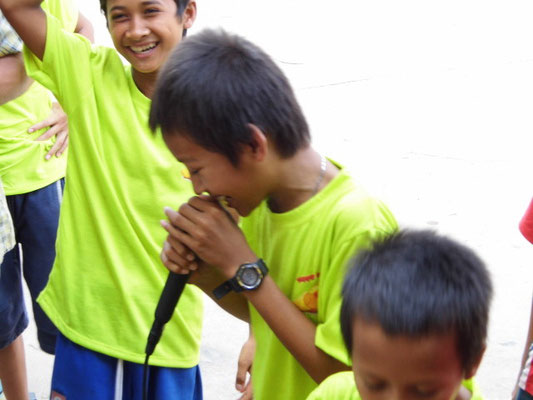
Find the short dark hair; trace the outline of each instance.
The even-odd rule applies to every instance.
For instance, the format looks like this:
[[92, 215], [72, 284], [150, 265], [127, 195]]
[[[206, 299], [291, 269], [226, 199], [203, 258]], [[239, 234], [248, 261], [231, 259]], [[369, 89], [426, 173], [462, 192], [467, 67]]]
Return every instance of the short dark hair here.
[[470, 249], [451, 239], [427, 230], [412, 231], [404, 230], [374, 244], [372, 248], [357, 254], [345, 279], [342, 292], [341, 329], [346, 346], [351, 354], [353, 325], [356, 319], [378, 323], [387, 335], [401, 335], [416, 337], [454, 332], [457, 338], [458, 352], [465, 370], [475, 365], [483, 351], [486, 341], [489, 311], [492, 294], [492, 285], [489, 273], [481, 259]]
[[254, 124], [270, 139], [281, 157], [290, 157], [310, 143], [309, 128], [289, 82], [281, 70], [269, 56], [258, 47], [242, 37], [219, 30], [207, 29], [186, 39], [175, 48], [159, 76], [153, 97], [150, 115], [150, 125], [153, 131], [159, 127], [164, 134], [178, 134], [185, 135], [202, 147], [226, 156], [234, 165], [238, 165], [241, 146], [253, 143], [249, 124]]
[[[177, 12], [178, 16], [182, 16], [184, 11], [187, 6], [189, 2], [189, 0], [174, 0], [177, 6]], [[107, 0], [100, 0], [100, 4], [101, 10], [104, 15], [107, 19]]]

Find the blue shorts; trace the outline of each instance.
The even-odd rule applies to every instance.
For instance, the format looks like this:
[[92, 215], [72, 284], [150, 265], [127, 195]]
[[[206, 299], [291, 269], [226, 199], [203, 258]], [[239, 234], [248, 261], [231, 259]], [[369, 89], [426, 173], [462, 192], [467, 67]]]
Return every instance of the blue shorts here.
[[[53, 374], [51, 400], [142, 400], [143, 370], [143, 365], [124, 361], [92, 351], [76, 344], [59, 334], [57, 340]], [[148, 399], [153, 400], [202, 400], [202, 385], [199, 367], [180, 369], [149, 366]]]
[[517, 396], [515, 400], [533, 400], [533, 396], [527, 392], [520, 388], [518, 390]]
[[25, 330], [28, 324], [28, 318], [24, 303], [22, 277], [23, 275], [30, 291], [37, 330], [38, 339], [41, 347], [45, 352], [53, 354], [55, 345], [57, 330], [37, 303], [36, 299], [48, 281], [49, 274], [52, 268], [55, 256], [55, 244], [64, 179], [32, 192], [18, 195], [6, 196], [15, 229], [16, 242], [22, 246], [22, 258], [17, 246], [6, 254], [0, 268], [0, 349], [9, 345]]

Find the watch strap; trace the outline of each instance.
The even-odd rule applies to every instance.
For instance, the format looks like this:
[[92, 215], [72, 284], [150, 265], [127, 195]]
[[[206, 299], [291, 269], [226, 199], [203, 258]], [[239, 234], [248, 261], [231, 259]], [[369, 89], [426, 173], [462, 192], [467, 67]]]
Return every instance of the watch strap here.
[[241, 287], [235, 284], [235, 278], [232, 278], [224, 282], [213, 290], [213, 293], [216, 299], [219, 300], [226, 295], [232, 291], [239, 292], [243, 290]]
[[[230, 292], [233, 291], [237, 292], [241, 292], [245, 289], [239, 285], [237, 281], [236, 277], [239, 271], [238, 271], [234, 277], [224, 282], [213, 290], [213, 294], [217, 300], [219, 300]], [[239, 268], [246, 265], [253, 264], [257, 265], [257, 266], [263, 275], [262, 280], [268, 273], [268, 269], [266, 265], [263, 260], [259, 258], [256, 262], [252, 263], [248, 263], [242, 264]]]

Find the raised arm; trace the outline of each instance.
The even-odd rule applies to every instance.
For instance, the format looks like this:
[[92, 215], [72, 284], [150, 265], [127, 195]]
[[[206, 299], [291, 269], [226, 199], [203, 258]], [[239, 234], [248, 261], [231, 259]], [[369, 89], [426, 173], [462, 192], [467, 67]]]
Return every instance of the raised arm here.
[[26, 45], [38, 58], [42, 60], [45, 49], [47, 28], [46, 19], [46, 15], [41, 6], [42, 0], [0, 0], [0, 8], [9, 22], [22, 39]]
[[92, 42], [94, 42], [94, 30], [93, 26], [89, 20], [80, 12], [78, 16], [78, 21], [74, 32], [82, 35], [86, 37]]

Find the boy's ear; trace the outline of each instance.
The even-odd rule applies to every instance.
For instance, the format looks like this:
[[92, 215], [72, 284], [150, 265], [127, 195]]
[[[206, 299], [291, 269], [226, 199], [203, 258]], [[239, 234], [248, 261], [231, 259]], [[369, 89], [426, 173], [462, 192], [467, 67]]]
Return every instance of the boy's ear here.
[[247, 146], [250, 154], [252, 158], [256, 161], [263, 161], [268, 153], [268, 140], [264, 133], [257, 126], [253, 124], [248, 124], [248, 128], [251, 132], [251, 143]]
[[465, 371], [465, 375], [464, 379], [469, 379], [475, 376], [480, 365], [484, 354], [486, 349], [486, 344], [481, 351], [479, 355], [473, 364], [469, 369]]
[[197, 12], [196, 0], [190, 0], [186, 7], [182, 16], [183, 24], [184, 29], [190, 29], [192, 26], [196, 18]]

